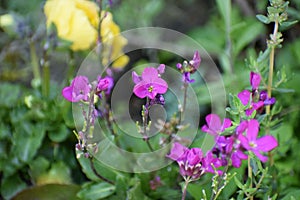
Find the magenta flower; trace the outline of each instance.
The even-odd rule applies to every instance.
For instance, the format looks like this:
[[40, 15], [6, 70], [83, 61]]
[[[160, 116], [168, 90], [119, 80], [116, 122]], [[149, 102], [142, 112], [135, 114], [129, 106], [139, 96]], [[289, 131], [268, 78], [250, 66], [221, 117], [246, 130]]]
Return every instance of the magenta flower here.
[[189, 60], [189, 64], [192, 66], [193, 70], [191, 71], [196, 71], [199, 67], [201, 62], [201, 58], [199, 52], [197, 51], [195, 51], [193, 58], [190, 62]]
[[253, 72], [251, 72], [250, 75], [250, 83], [252, 87], [253, 92], [254, 90], [258, 90], [258, 88], [260, 84], [261, 78], [260, 74]]
[[113, 78], [109, 76], [104, 76], [106, 77], [102, 78], [100, 76], [98, 77], [98, 81], [97, 88], [98, 92], [105, 91], [105, 94], [110, 94], [112, 87], [113, 89], [114, 83]]
[[263, 162], [266, 162], [268, 158], [266, 156], [262, 155], [263, 152], [267, 152], [272, 150], [278, 146], [278, 142], [277, 141], [273, 136], [269, 135], [264, 136], [260, 138], [257, 138], [259, 130], [259, 123], [256, 119], [251, 119], [249, 122], [245, 121], [241, 123], [243, 127], [247, 127], [246, 128], [245, 130], [240, 129], [240, 131], [246, 131], [246, 135], [243, 135], [241, 132], [238, 136], [239, 141], [240, 140], [241, 144], [246, 150], [251, 151]]
[[168, 84], [163, 79], [159, 77], [159, 73], [158, 70], [152, 67], [148, 67], [144, 69], [144, 70], [141, 77], [139, 77], [134, 71], [132, 74], [133, 82], [137, 85], [135, 85], [133, 90], [134, 94], [140, 98], [150, 97], [148, 98], [153, 99], [155, 98], [157, 94], [165, 94], [168, 88]]
[[202, 174], [204, 174], [205, 170], [206, 170], [204, 165], [203, 167], [203, 162], [204, 160], [202, 152], [200, 148], [195, 148], [189, 149], [181, 144], [176, 142], [177, 143], [174, 143], [170, 153], [170, 154], [166, 156], [177, 162], [180, 168], [180, 174], [186, 179], [195, 180], [199, 179]]
[[220, 118], [217, 114], [210, 114], [208, 115], [207, 115], [205, 119], [206, 119], [207, 125], [202, 126], [201, 130], [204, 132], [208, 133], [214, 136], [218, 136], [221, 133], [227, 128], [231, 126], [231, 120], [227, 118], [224, 119], [222, 124]]
[[262, 91], [261, 90], [259, 99], [264, 102], [264, 105], [273, 105], [276, 101], [276, 99], [274, 97], [270, 98], [268, 96], [267, 91]]
[[71, 102], [77, 102], [81, 100], [86, 101], [88, 100], [88, 96], [91, 89], [88, 78], [84, 76], [78, 76], [74, 78], [70, 86], [66, 87], [62, 90], [62, 94], [65, 99]]
[[[252, 94], [251, 92], [247, 90], [244, 90], [238, 94], [238, 98], [241, 100], [242, 104], [246, 106], [247, 105], [249, 104], [250, 98]], [[250, 109], [249, 107], [246, 111], [246, 115], [249, 116], [255, 111], [253, 110], [258, 110], [264, 106], [264, 102], [262, 101], [255, 102], [251, 101], [250, 104]]]

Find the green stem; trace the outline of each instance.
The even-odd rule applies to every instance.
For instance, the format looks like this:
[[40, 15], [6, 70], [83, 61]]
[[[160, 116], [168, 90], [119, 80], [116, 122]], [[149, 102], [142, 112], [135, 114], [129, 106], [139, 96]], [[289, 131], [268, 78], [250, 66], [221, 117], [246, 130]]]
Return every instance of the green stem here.
[[[250, 160], [251, 162], [251, 158], [249, 155], [248, 160], [248, 179], [249, 177], [251, 181], [250, 182], [249, 188], [252, 188], [252, 181], [253, 183], [252, 176], [252, 169], [251, 164]], [[254, 200], [252, 199], [254, 198], [251, 193], [250, 198], [250, 200]]]
[[69, 52], [69, 61], [68, 65], [70, 66], [68, 66], [67, 79], [68, 81], [72, 79], [73, 79], [75, 70], [75, 64], [74, 53], [71, 49]]
[[30, 39], [29, 44], [30, 48], [31, 62], [32, 69], [34, 77], [34, 79], [40, 81], [41, 79], [40, 71], [39, 66], [38, 58], [37, 57], [36, 50], [34, 42]]
[[185, 200], [186, 195], [187, 191], [187, 187], [190, 181], [189, 182], [189, 178], [188, 177], [185, 181], [182, 192], [182, 199], [180, 200]]
[[50, 86], [50, 68], [49, 63], [50, 62], [46, 61], [43, 66], [43, 80], [42, 89], [42, 93], [44, 97], [48, 97], [49, 96]]
[[154, 150], [153, 147], [152, 147], [148, 137], [147, 131], [148, 123], [149, 107], [149, 99], [147, 96], [146, 101], [146, 103], [145, 108], [146, 106], [145, 110], [146, 108], [147, 112], [146, 114], [144, 111], [143, 116], [143, 135], [144, 139], [147, 144], [147, 145], [151, 152], [155, 151]]
[[[268, 84], [267, 89], [268, 97], [271, 97], [272, 93], [273, 74], [274, 68], [274, 63], [275, 45], [271, 46], [271, 50], [269, 58], [269, 67]], [[277, 34], [278, 30], [278, 21], [275, 21], [275, 23], [273, 33], [271, 36], [271, 40], [276, 41]], [[266, 114], [269, 115], [270, 115], [270, 106], [269, 104], [266, 108]]]

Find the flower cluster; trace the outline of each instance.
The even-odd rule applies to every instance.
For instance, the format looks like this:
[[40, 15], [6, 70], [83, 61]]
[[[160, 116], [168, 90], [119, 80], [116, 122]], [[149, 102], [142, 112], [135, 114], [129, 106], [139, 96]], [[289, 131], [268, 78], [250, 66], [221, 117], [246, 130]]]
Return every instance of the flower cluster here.
[[[62, 96], [67, 100], [71, 102], [76, 102], [83, 101], [87, 102], [91, 96], [92, 86], [93, 85], [89, 83], [88, 77], [79, 75], [72, 80], [71, 85], [64, 88], [63, 88], [62, 92]], [[113, 79], [113, 78], [109, 76], [106, 76], [102, 79], [99, 75], [98, 80], [96, 85], [94, 94], [98, 94], [99, 97], [101, 97], [101, 92], [105, 92], [105, 94], [110, 94], [112, 88], [114, 84]]]
[[78, 144], [76, 144], [76, 148], [84, 153], [85, 157], [89, 157], [89, 154], [87, 150], [88, 145], [86, 140], [93, 137], [93, 128], [97, 117], [102, 117], [106, 112], [105, 108], [101, 109], [95, 106], [96, 102], [95, 101], [97, 95], [101, 100], [105, 94], [105, 96], [110, 95], [112, 89], [114, 85], [114, 82], [112, 77], [108, 75], [103, 78], [99, 76], [97, 81], [90, 83], [87, 77], [79, 75], [75, 77], [72, 81], [70, 86], [65, 87], [62, 91], [62, 95], [67, 101], [74, 102], [86, 102], [88, 106], [88, 113], [82, 106], [82, 110], [85, 121], [85, 124], [81, 131], [77, 132], [79, 133], [74, 132], [78, 140]]
[[[101, 43], [103, 48], [102, 57], [102, 64], [107, 65], [113, 62], [111, 67], [118, 68], [122, 68], [127, 64], [129, 60], [128, 56], [124, 55], [122, 49], [127, 44], [127, 40], [122, 36], [120, 34], [120, 30], [113, 20], [112, 14], [106, 11], [101, 11], [101, 16], [99, 16], [99, 8], [97, 4], [91, 1], [85, 0], [47, 0], [44, 9], [47, 20], [47, 26], [50, 27], [53, 23], [56, 27], [58, 37], [72, 43], [70, 47], [73, 51], [86, 50], [96, 46], [97, 41]], [[99, 41], [99, 37], [98, 30], [100, 33], [101, 41]], [[97, 28], [101, 22], [100, 29]]]
[[[233, 122], [228, 118], [226, 118], [222, 121], [218, 115], [214, 114], [210, 114], [206, 116], [206, 124], [202, 126], [201, 130], [213, 136], [215, 141], [215, 144], [211, 150], [207, 152], [206, 156], [203, 156], [201, 149], [197, 148], [188, 149], [188, 148], [178, 143], [175, 143], [168, 157], [177, 162], [180, 168], [180, 173], [185, 179], [196, 180], [203, 174], [207, 172], [215, 173], [218, 168], [222, 166], [231, 166], [238, 168], [242, 165], [242, 160], [246, 160], [249, 156], [249, 152], [251, 152], [263, 162], [265, 162], [269, 159], [263, 154], [272, 150], [278, 146], [277, 140], [271, 135], [265, 135], [261, 137], [258, 137], [260, 125], [257, 119], [249, 119], [254, 110], [261, 109], [265, 105], [270, 105], [275, 103], [275, 98], [268, 97], [265, 91], [258, 91], [261, 78], [259, 74], [251, 72], [250, 77], [250, 82], [252, 87], [252, 91], [245, 90], [238, 94], [239, 98], [244, 105], [250, 104], [250, 108], [245, 105], [245, 112], [248, 118], [241, 119], [237, 122]], [[229, 128], [231, 131], [226, 132]]]
[[277, 100], [273, 97], [268, 97], [267, 92], [264, 90], [259, 92], [259, 87], [261, 79], [261, 77], [258, 73], [252, 72], [250, 74], [250, 83], [252, 87], [252, 91], [244, 90], [238, 94], [238, 97], [241, 101], [243, 105], [250, 105], [250, 109], [249, 107], [245, 112], [247, 116], [253, 115], [251, 114], [254, 113], [252, 112], [261, 110], [264, 106], [274, 104], [276, 101]]
[[175, 143], [174, 143], [170, 153], [167, 157], [177, 162], [180, 168], [180, 174], [185, 178], [183, 179], [193, 181], [199, 179], [205, 172], [209, 172], [214, 173], [214, 171], [213, 167], [216, 168], [220, 166], [220, 163], [219, 159], [213, 158], [211, 152], [208, 152], [206, 156], [203, 156], [202, 150], [199, 148], [193, 148], [189, 149], [186, 147], [177, 142]]
[[144, 98], [147, 97], [151, 99], [152, 100], [158, 100], [164, 98], [160, 95], [166, 93], [167, 89], [168, 89], [168, 85], [164, 79], [160, 78], [161, 74], [163, 74], [165, 70], [165, 65], [161, 64], [157, 69], [150, 67], [145, 68], [141, 76], [138, 76], [136, 72], [133, 72], [132, 75], [133, 82], [136, 84], [134, 87], [133, 91], [136, 96], [140, 98]]
[[190, 76], [192, 74], [196, 72], [196, 71], [199, 67], [201, 62], [201, 58], [199, 52], [197, 51], [195, 51], [193, 58], [193, 59], [188, 62], [186, 61], [183, 62], [183, 64], [179, 63], [177, 63], [176, 67], [182, 74], [182, 80], [183, 82], [188, 84], [189, 83], [193, 83], [194, 81], [194, 79], [191, 79]]

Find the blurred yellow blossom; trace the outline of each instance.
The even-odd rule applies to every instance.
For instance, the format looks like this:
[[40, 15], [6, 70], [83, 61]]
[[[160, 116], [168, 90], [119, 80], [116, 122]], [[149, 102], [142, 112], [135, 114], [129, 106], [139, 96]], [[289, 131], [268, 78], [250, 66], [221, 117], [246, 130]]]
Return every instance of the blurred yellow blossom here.
[[[96, 3], [86, 0], [47, 0], [44, 10], [47, 20], [47, 24], [48, 28], [52, 23], [56, 26], [58, 36], [63, 39], [72, 42], [71, 49], [75, 51], [80, 50], [85, 50], [96, 46], [98, 32], [97, 30], [100, 18], [99, 17], [99, 8]], [[127, 44], [127, 40], [122, 36], [120, 34], [120, 28], [114, 23], [111, 12], [101, 11], [101, 18], [103, 18], [101, 25], [101, 36], [103, 47], [103, 65], [106, 65], [113, 61], [112, 67], [117, 68], [122, 68], [127, 64], [129, 60], [128, 56], [124, 55], [122, 49]]]

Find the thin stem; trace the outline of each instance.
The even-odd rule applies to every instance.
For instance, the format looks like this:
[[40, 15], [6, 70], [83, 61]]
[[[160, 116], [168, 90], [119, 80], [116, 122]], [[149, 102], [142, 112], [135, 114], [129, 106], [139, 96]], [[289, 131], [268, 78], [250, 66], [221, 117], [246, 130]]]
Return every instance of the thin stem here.
[[182, 192], [182, 199], [180, 200], [185, 200], [186, 195], [187, 191], [187, 187], [190, 181], [188, 177], [185, 181]]
[[95, 167], [93, 160], [93, 157], [90, 156], [89, 158], [90, 162], [90, 165], [95, 175], [102, 180], [113, 185], [114, 185], [114, 181], [113, 183], [111, 180], [109, 180], [101, 175], [102, 174], [99, 174]]
[[31, 38], [29, 42], [30, 50], [31, 60], [31, 64], [33, 72], [34, 78], [36, 80], [41, 80], [41, 76], [40, 72], [38, 59], [37, 57], [35, 45], [32, 39]]
[[[274, 68], [274, 63], [275, 45], [271, 46], [271, 50], [269, 58], [269, 67], [268, 84], [267, 89], [268, 97], [271, 97], [272, 93], [273, 74]], [[276, 41], [276, 38], [278, 30], [278, 21], [275, 21], [274, 30], [272, 36], [271, 34], [271, 39], [272, 41]], [[269, 104], [266, 108], [266, 114], [269, 115], [270, 115], [270, 106]]]
[[153, 147], [152, 147], [148, 137], [147, 130], [148, 126], [148, 122], [149, 108], [150, 107], [149, 104], [149, 99], [147, 96], [146, 101], [146, 103], [144, 107], [145, 107], [144, 110], [145, 108], [143, 115], [143, 135], [144, 139], [147, 144], [147, 145], [151, 152], [155, 151], [154, 150]]
[[69, 52], [69, 59], [68, 66], [67, 79], [70, 80], [73, 78], [75, 70], [75, 64], [74, 53], [71, 49]]
[[[251, 164], [250, 160], [251, 162], [251, 158], [249, 155], [248, 160], [248, 177], [249, 177], [251, 181], [250, 182], [249, 188], [252, 188], [252, 181], [253, 183], [252, 176], [252, 169]], [[251, 193], [250, 200], [253, 200], [253, 197]]]
[[44, 97], [48, 97], [50, 92], [50, 70], [49, 63], [48, 61], [44, 63], [43, 68], [43, 79], [42, 92]]

